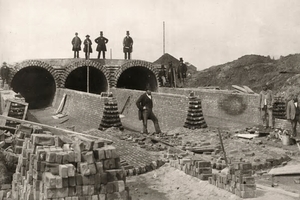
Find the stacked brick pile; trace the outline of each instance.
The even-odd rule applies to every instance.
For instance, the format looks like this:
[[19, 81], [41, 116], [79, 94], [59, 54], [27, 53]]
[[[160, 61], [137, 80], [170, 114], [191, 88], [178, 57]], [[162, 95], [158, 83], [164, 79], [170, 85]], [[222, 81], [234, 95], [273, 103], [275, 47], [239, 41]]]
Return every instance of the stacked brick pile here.
[[118, 106], [116, 98], [110, 97], [109, 97], [104, 106], [103, 116], [101, 122], [99, 126], [99, 129], [102, 130], [112, 127], [117, 127], [121, 129], [121, 130], [123, 129], [121, 121], [119, 115]]
[[120, 167], [120, 158], [116, 153], [116, 149], [112, 146], [106, 145], [100, 140], [95, 141], [80, 139], [71, 144], [66, 143], [59, 137], [46, 134], [32, 134], [30, 139], [25, 138], [22, 150], [16, 170], [13, 176], [12, 189], [12, 195], [15, 200], [21, 199], [28, 200], [58, 199], [63, 200], [95, 200], [104, 199], [108, 200], [113, 199], [130, 199], [128, 189], [125, 184], [126, 179], [123, 171]]
[[275, 97], [274, 100], [275, 101], [273, 105], [273, 115], [275, 118], [282, 119], [286, 119], [286, 103], [283, 97]]
[[202, 180], [208, 180], [209, 177], [212, 177], [212, 170], [211, 163], [208, 161], [201, 160], [197, 159], [187, 158], [181, 158], [183, 159], [171, 160], [170, 161], [170, 166], [180, 170], [184, 171], [185, 173], [198, 178]]
[[206, 128], [207, 126], [207, 125], [204, 119], [202, 111], [201, 101], [198, 97], [194, 96], [194, 92], [191, 92], [189, 98], [189, 105], [188, 112], [185, 124], [184, 125], [185, 128], [194, 129]]
[[230, 165], [229, 169], [229, 173], [225, 174], [220, 173], [216, 174], [213, 174], [213, 176], [209, 178], [209, 183], [214, 185], [222, 189], [224, 189], [242, 198], [254, 198], [256, 195], [256, 186], [254, 177], [252, 175], [252, 164], [250, 163], [235, 163]]

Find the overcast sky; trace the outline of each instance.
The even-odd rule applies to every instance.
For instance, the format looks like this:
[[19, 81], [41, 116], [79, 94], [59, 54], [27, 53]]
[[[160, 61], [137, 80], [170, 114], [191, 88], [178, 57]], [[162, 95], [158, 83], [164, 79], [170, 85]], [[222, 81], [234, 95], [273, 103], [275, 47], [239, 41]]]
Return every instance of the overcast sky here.
[[[123, 59], [122, 41], [128, 29], [134, 41], [133, 54], [133, 59], [139, 59], [153, 62], [163, 54], [163, 21], [165, 21], [166, 52], [177, 58], [183, 57], [184, 61], [190, 62], [200, 70], [219, 64], [225, 63], [236, 59], [246, 54], [268, 55], [277, 57], [300, 52], [300, 0], [178, 0], [49, 0], [0, 0], [0, 35], [1, 39], [0, 52], [0, 62], [5, 61], [9, 63], [18, 62], [25, 59], [46, 58], [73, 58], [71, 42], [75, 32], [79, 32], [79, 37], [84, 41], [86, 33], [90, 35], [93, 42], [101, 30], [109, 40], [107, 46], [108, 50], [106, 58], [110, 58], [110, 49], [112, 49], [112, 59]], [[96, 44], [92, 43], [94, 52], [91, 56], [93, 58], [97, 57]], [[79, 57], [84, 57], [82, 51]]]

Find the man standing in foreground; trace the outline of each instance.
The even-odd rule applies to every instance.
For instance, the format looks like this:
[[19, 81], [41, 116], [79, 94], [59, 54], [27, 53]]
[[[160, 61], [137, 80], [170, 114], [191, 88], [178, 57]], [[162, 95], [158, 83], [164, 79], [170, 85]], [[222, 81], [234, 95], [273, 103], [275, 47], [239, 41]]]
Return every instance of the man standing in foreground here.
[[273, 130], [273, 111], [272, 113], [273, 106], [273, 102], [274, 100], [272, 91], [269, 89], [267, 84], [263, 86], [263, 90], [260, 93], [260, 105], [261, 119], [262, 117], [264, 127], [267, 128], [270, 126]]
[[288, 102], [287, 107], [286, 114], [287, 112], [287, 121], [288, 119], [291, 123], [292, 127], [292, 137], [297, 137], [297, 132], [296, 130], [297, 126], [297, 122], [300, 123], [300, 110], [297, 97], [296, 95], [293, 95], [291, 100]]
[[152, 110], [153, 108], [153, 100], [150, 89], [148, 86], [146, 89], [146, 92], [140, 96], [136, 102], [136, 104], [139, 110], [139, 116], [141, 121], [142, 119], [143, 123], [143, 132], [144, 134], [148, 134], [147, 125], [147, 120], [150, 119], [153, 121], [155, 130], [155, 134], [161, 134], [161, 131], [159, 126], [157, 117], [154, 114]]
[[73, 48], [72, 46], [72, 50], [74, 51], [74, 58], [79, 58], [79, 51], [81, 51], [81, 46], [82, 42], [80, 38], [79, 39], [78, 34], [76, 31], [75, 36], [72, 40], [72, 43], [71, 41]]
[[124, 58], [130, 60], [131, 58], [130, 53], [131, 55], [133, 43], [133, 39], [128, 35], [130, 35], [129, 31], [126, 32], [126, 36], [123, 40], [123, 46]]

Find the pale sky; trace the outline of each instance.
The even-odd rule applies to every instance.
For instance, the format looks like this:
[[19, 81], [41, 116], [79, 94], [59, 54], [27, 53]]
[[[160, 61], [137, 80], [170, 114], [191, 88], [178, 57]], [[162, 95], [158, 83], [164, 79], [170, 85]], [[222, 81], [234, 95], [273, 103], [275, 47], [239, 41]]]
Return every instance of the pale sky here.
[[[247, 54], [269, 55], [276, 58], [290, 54], [300, 53], [300, 0], [294, 0], [151, 0], [22, 0], [0, 0], [0, 36], [2, 41], [0, 47], [0, 62], [5, 61], [9, 63], [19, 62], [26, 59], [73, 58], [71, 42], [75, 32], [79, 32], [79, 37], [84, 41], [86, 33], [90, 35], [93, 42], [92, 47], [94, 51], [91, 57], [97, 58], [96, 46], [94, 39], [99, 36], [99, 32], [103, 31], [105, 37], [109, 39], [107, 46], [107, 58], [110, 58], [110, 49], [112, 49], [112, 59], [123, 59], [122, 41], [128, 29], [134, 41], [132, 58], [153, 62], [163, 54], [163, 21], [165, 22], [166, 52], [179, 59], [180, 57], [194, 65], [200, 70], [216, 65], [228, 62]], [[84, 57], [82, 50], [79, 57]]]

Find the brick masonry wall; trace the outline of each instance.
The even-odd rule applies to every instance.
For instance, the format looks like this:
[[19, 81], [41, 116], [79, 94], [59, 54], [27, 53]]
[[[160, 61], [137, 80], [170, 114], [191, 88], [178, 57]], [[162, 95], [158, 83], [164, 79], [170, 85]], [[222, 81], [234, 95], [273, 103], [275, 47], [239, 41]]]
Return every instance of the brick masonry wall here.
[[101, 98], [101, 96], [99, 95], [67, 89], [57, 88], [55, 97], [53, 102], [52, 105], [54, 108], [58, 108], [64, 94], [68, 95], [67, 96], [66, 99], [66, 103], [63, 112], [74, 118], [79, 119], [83, 122], [87, 123], [88, 124], [93, 128], [98, 128], [102, 118], [103, 112], [104, 102], [105, 98]]
[[[256, 125], [260, 123], [259, 111], [258, 107], [259, 95], [239, 94], [231, 94], [233, 93], [228, 91], [208, 90], [199, 90], [195, 89], [195, 95], [200, 97], [202, 101], [202, 107], [204, 118], [209, 127], [232, 128], [243, 128], [241, 127]], [[188, 106], [188, 95], [193, 90], [187, 89], [181, 89], [159, 88], [159, 92], [153, 92], [154, 106], [154, 112], [159, 120], [162, 131], [166, 131], [183, 125], [186, 119]], [[119, 109], [121, 110], [127, 99], [130, 95], [130, 100], [128, 105], [125, 109], [123, 114], [127, 117], [122, 119], [123, 125], [129, 127], [140, 130], [142, 130], [142, 122], [138, 120], [137, 111], [138, 113], [135, 103], [137, 99], [144, 91], [138, 91], [115, 88], [111, 90], [119, 103]], [[154, 131], [152, 122], [149, 120], [149, 131]]]
[[[202, 111], [206, 122], [209, 127], [232, 128], [242, 128], [246, 126], [252, 126], [260, 123], [258, 104], [258, 95], [240, 94], [234, 94], [230, 91], [208, 90], [199, 90], [195, 89], [194, 91], [196, 96], [199, 96], [202, 101]], [[153, 92], [154, 106], [154, 112], [158, 119], [162, 130], [166, 131], [183, 126], [187, 116], [188, 104], [188, 96], [192, 89], [182, 89], [160, 88], [158, 92]], [[89, 124], [93, 128], [98, 128], [102, 118], [103, 112], [104, 98], [102, 98], [98, 95], [66, 89], [58, 88], [52, 105], [57, 109], [64, 94], [68, 95], [67, 96], [66, 104], [63, 112], [71, 116]], [[139, 96], [145, 92], [143, 91], [112, 88], [111, 91], [116, 99], [117, 99], [119, 111], [121, 111], [128, 97], [130, 97], [129, 101], [123, 113], [125, 117], [121, 119], [123, 126], [141, 131], [142, 129], [142, 122], [138, 120], [138, 111], [135, 103]], [[150, 132], [154, 132], [154, 128], [153, 124], [149, 119], [148, 126]]]

